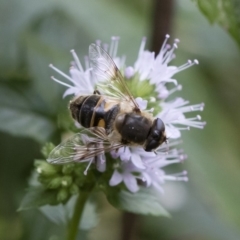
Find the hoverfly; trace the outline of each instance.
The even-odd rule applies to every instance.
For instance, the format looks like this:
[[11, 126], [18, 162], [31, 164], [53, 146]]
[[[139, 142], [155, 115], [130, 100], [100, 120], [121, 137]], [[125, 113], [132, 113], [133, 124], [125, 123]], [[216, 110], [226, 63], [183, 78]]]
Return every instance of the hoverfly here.
[[89, 58], [92, 70], [99, 82], [96, 89], [92, 95], [83, 95], [73, 98], [70, 102], [69, 108], [73, 118], [84, 127], [80, 132], [74, 135], [69, 139], [56, 147], [49, 155], [48, 162], [59, 164], [70, 162], [84, 162], [96, 158], [100, 155], [113, 150], [117, 150], [124, 146], [140, 146], [147, 152], [153, 151], [159, 147], [162, 143], [166, 141], [165, 125], [160, 118], [154, 118], [151, 113], [141, 110], [126, 84], [124, 78], [112, 59], [104, 49], [95, 44], [91, 44], [89, 48]]

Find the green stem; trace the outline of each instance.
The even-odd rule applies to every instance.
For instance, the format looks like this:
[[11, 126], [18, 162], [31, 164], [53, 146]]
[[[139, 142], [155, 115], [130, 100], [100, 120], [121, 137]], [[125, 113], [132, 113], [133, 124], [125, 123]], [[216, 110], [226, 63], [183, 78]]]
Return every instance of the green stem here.
[[77, 236], [79, 225], [84, 208], [84, 206], [87, 200], [90, 193], [90, 191], [88, 192], [83, 191], [81, 192], [80, 192], [76, 202], [72, 218], [69, 223], [68, 227], [68, 231], [67, 240], [75, 240]]

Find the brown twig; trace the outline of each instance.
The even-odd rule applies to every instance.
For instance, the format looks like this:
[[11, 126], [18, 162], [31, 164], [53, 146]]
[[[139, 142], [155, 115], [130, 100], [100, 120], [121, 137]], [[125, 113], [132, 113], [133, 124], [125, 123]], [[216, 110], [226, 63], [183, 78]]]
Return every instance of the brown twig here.
[[174, 5], [174, 0], [154, 0], [153, 8], [153, 12], [152, 17], [153, 15], [152, 22], [152, 27], [151, 46], [151, 50], [157, 53], [158, 53], [165, 38], [165, 34], [170, 34], [172, 25], [172, 21]]

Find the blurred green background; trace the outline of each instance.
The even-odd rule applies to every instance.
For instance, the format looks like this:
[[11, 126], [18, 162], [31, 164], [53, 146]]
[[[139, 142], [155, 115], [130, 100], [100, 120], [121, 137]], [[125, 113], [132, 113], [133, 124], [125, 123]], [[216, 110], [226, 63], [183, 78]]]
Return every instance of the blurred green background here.
[[[18, 239], [31, 240], [47, 239], [52, 240], [63, 239], [63, 228], [53, 224], [36, 209], [20, 213], [16, 212], [27, 187], [34, 159], [41, 158], [40, 147], [49, 140], [59, 144], [61, 134], [67, 129], [61, 120], [68, 113], [66, 107], [69, 99], [62, 99], [64, 88], [49, 79], [53, 72], [47, 67], [51, 63], [67, 73], [71, 59], [70, 49], [75, 49], [81, 59], [88, 53], [88, 45], [98, 39], [108, 42], [113, 34], [121, 37], [119, 55], [126, 54], [129, 66], [136, 58], [141, 38], [147, 35], [149, 47], [157, 49], [155, 38], [156, 32], [155, 20], [160, 16], [154, 14], [158, 8], [156, 2], [144, 0], [127, 1], [113, 0], [72, 0], [66, 1], [58, 0], [44, 1], [28, 0], [0, 0], [0, 132], [0, 165], [0, 240]], [[98, 226], [89, 233], [83, 233], [81, 239], [147, 240], [151, 239], [178, 240], [236, 240], [240, 239], [240, 130], [239, 126], [240, 118], [239, 104], [240, 100], [240, 68], [239, 43], [240, 3], [236, 0], [215, 2], [226, 2], [235, 4], [233, 9], [239, 18], [233, 19], [234, 14], [224, 15], [224, 8], [216, 10], [212, 9], [208, 0], [199, 5], [204, 14], [201, 13], [195, 1], [184, 0], [172, 2], [169, 18], [162, 18], [162, 28], [159, 34], [171, 33], [172, 40], [176, 37], [181, 40], [174, 64], [181, 65], [188, 59], [198, 59], [201, 64], [179, 74], [175, 77], [183, 86], [183, 90], [177, 94], [194, 104], [204, 102], [206, 106], [201, 115], [207, 125], [203, 131], [194, 129], [183, 133], [183, 147], [189, 158], [180, 168], [187, 169], [190, 179], [188, 183], [166, 184], [166, 194], [160, 199], [173, 216], [169, 218], [164, 218], [124, 215], [109, 205], [103, 197], [102, 206], [98, 211], [100, 220]], [[214, 22], [214, 17], [221, 16], [218, 21], [223, 28], [216, 24], [212, 26], [204, 15], [208, 16], [210, 22]], [[126, 226], [131, 219], [132, 224], [130, 231]], [[161, 5], [159, 12], [161, 16]]]

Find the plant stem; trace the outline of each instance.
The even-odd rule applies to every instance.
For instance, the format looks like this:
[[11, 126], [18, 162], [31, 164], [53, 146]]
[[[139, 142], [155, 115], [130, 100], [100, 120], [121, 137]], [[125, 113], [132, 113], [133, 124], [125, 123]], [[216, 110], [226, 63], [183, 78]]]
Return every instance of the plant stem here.
[[151, 41], [151, 50], [157, 53], [158, 53], [164, 40], [165, 40], [165, 35], [167, 34], [171, 34], [173, 17], [174, 13], [175, 1], [173, 0], [164, 1], [154, 0], [152, 12], [153, 20], [152, 18]]
[[85, 191], [81, 191], [83, 192], [80, 192], [75, 204], [74, 210], [72, 218], [69, 223], [68, 227], [68, 231], [67, 240], [75, 240], [77, 236], [79, 225], [84, 208], [84, 206], [87, 200], [90, 193], [90, 190], [89, 192]]

